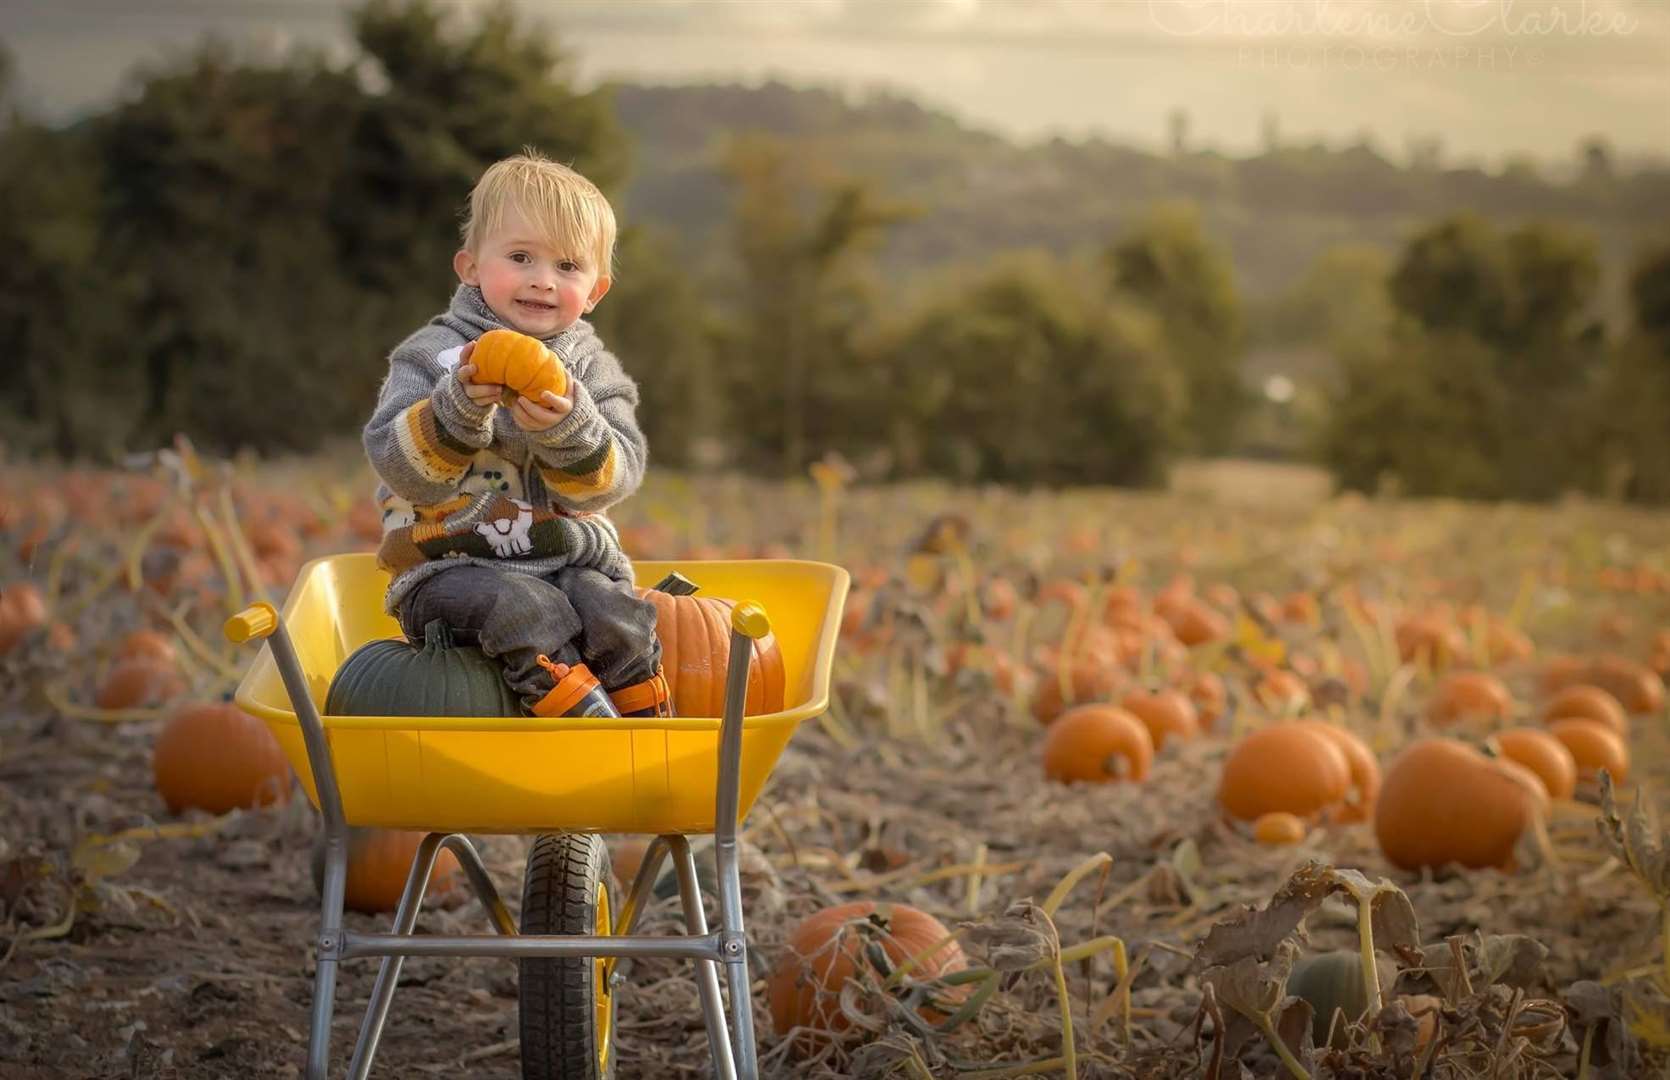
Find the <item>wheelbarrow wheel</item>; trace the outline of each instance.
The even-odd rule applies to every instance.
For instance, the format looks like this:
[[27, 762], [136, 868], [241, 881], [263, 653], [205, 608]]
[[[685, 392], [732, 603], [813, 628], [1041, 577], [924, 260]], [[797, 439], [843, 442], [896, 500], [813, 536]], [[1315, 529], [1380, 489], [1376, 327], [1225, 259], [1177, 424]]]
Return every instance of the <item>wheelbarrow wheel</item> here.
[[[613, 968], [602, 959], [576, 957], [519, 960], [519, 1019], [523, 1080], [607, 1080], [615, 1074], [614, 1036], [616, 1005], [608, 974]], [[520, 930], [529, 935], [609, 935], [612, 931], [607, 848], [596, 834], [555, 834], [536, 837], [525, 871]]]

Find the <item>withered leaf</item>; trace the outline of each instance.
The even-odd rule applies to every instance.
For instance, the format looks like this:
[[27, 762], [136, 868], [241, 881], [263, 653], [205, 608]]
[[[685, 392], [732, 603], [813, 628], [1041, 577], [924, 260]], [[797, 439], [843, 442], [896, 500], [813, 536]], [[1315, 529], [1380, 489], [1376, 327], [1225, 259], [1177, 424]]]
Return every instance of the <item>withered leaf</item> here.
[[1383, 1047], [1387, 1054], [1395, 1059], [1413, 1056], [1419, 1044], [1419, 1023], [1411, 1013], [1403, 1000], [1395, 998], [1382, 1009], [1371, 1022], [1371, 1028], [1379, 1035]]
[[1275, 1025], [1276, 1032], [1292, 1055], [1309, 1071], [1313, 1071], [1314, 1047], [1312, 1037], [1314, 1014], [1313, 1006], [1304, 999], [1289, 997], [1283, 1004], [1280, 1015]]
[[1420, 950], [1420, 967], [1434, 980], [1446, 1002], [1454, 1004], [1471, 995], [1472, 991], [1464, 949], [1464, 939], [1459, 935], [1452, 935], [1441, 943], [1425, 947]]
[[1519, 988], [1528, 988], [1540, 981], [1541, 967], [1549, 952], [1546, 946], [1524, 935], [1511, 934], [1482, 936], [1476, 947], [1477, 967], [1487, 984], [1499, 984]]
[[963, 941], [967, 947], [986, 957], [987, 964], [996, 971], [1017, 971], [1027, 968], [1049, 956], [1054, 946], [1054, 939], [1043, 911], [1029, 901], [1021, 901], [1011, 905], [997, 921], [964, 925]]
[[[1622, 990], [1618, 987], [1607, 988], [1590, 980], [1574, 982], [1561, 997], [1572, 1017], [1571, 1027], [1580, 1044], [1587, 1039], [1590, 1047], [1590, 1062], [1595, 1067], [1597, 1080], [1621, 1080], [1639, 1075], [1640, 1056], [1635, 1038], [1621, 1018], [1622, 1006]], [[1592, 1037], [1585, 1029], [1595, 1027]]]
[[1316, 862], [1307, 862], [1294, 873], [1263, 909], [1245, 908], [1241, 916], [1220, 922], [1211, 928], [1197, 949], [1194, 965], [1198, 969], [1232, 964], [1244, 958], [1269, 959], [1294, 936], [1303, 920], [1334, 888], [1325, 876], [1327, 868]]
[[1621, 818], [1616, 804], [1613, 782], [1608, 772], [1602, 769], [1600, 776], [1601, 812], [1597, 819], [1597, 828], [1607, 849], [1640, 878], [1661, 902], [1670, 902], [1670, 850], [1651, 820], [1642, 792], [1638, 789], [1627, 820]]

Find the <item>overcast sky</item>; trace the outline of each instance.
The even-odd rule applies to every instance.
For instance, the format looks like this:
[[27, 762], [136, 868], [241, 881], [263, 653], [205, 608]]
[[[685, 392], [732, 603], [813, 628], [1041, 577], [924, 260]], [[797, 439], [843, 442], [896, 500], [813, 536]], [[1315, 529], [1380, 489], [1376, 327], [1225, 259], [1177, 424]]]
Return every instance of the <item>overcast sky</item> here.
[[[886, 85], [953, 113], [968, 123], [1025, 139], [1096, 134], [1158, 147], [1174, 108], [1188, 112], [1192, 140], [1238, 153], [1258, 148], [1266, 117], [1275, 117], [1282, 138], [1344, 141], [1366, 132], [1388, 153], [1400, 156], [1410, 136], [1439, 135], [1451, 156], [1496, 161], [1516, 152], [1564, 162], [1587, 134], [1604, 134], [1622, 153], [1670, 155], [1670, 0], [782, 0], [516, 0], [516, 6], [560, 36], [585, 82], [613, 77], [652, 82], [781, 79], [851, 88]], [[13, 55], [22, 96], [35, 112], [58, 118], [108, 102], [133, 64], [214, 31], [272, 49], [303, 41], [348, 50], [341, 0], [0, 0], [0, 37]], [[441, 5], [466, 15], [480, 0], [451, 0]]]

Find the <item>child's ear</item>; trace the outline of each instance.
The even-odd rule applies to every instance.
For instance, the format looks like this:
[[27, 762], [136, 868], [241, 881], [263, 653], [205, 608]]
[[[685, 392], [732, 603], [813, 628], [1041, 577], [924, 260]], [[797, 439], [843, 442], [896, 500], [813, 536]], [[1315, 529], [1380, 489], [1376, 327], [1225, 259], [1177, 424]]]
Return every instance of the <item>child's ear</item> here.
[[586, 311], [588, 314], [610, 289], [612, 282], [611, 278], [602, 275], [597, 280], [587, 301]]
[[480, 282], [477, 261], [473, 253], [466, 249], [461, 249], [455, 253], [453, 261], [454, 270], [460, 281], [466, 285], [479, 286]]

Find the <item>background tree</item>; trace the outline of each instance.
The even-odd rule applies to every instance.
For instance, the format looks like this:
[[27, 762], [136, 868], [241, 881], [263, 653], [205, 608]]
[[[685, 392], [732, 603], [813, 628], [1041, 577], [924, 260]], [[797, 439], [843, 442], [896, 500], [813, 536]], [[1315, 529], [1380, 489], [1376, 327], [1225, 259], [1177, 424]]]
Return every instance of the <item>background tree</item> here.
[[855, 336], [870, 318], [874, 307], [873, 280], [865, 275], [863, 256], [874, 248], [889, 226], [909, 215], [909, 208], [888, 201], [866, 182], [827, 175], [816, 161], [791, 156], [781, 142], [764, 135], [738, 137], [725, 151], [726, 166], [735, 188], [733, 235], [738, 271], [735, 324], [721, 337], [720, 374], [737, 427], [743, 463], [759, 469], [775, 462], [786, 475], [798, 475], [815, 454], [853, 437], [847, 423], [869, 407], [857, 371]]
[[891, 331], [883, 348], [886, 394], [874, 403], [891, 410], [890, 444], [902, 473], [928, 472], [966, 482], [1152, 485], [1164, 482], [1166, 464], [1180, 442], [1185, 390], [1181, 374], [1171, 366], [1162, 327], [1154, 317], [1125, 301], [1111, 304], [1084, 269], [1037, 253], [1006, 257], [983, 269], [973, 281], [948, 281]]
[[1107, 250], [1106, 261], [1116, 292], [1149, 308], [1160, 320], [1169, 353], [1182, 372], [1187, 398], [1185, 426], [1195, 450], [1209, 454], [1221, 453], [1234, 443], [1237, 426], [1249, 400], [1238, 368], [1243, 336], [1242, 316], [1232, 267], [1227, 256], [1204, 237], [1198, 212], [1192, 205], [1174, 203], [1155, 206], [1132, 230]]

